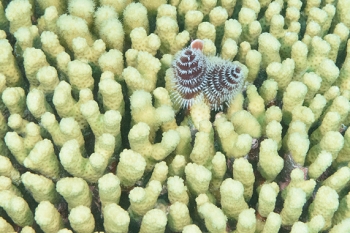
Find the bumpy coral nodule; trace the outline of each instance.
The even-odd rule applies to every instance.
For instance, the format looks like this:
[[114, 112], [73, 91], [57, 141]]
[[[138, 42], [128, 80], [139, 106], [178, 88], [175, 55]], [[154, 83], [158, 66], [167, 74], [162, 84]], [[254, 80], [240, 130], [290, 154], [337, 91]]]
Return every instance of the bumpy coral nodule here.
[[2, 0], [0, 7], [0, 232], [90, 233], [94, 232], [121, 233], [209, 232], [214, 233], [275, 233], [279, 232], [306, 233], [350, 233], [350, 17], [350, 1], [278, 0], [261, 1], [253, 0], [138, 0], [49, 0]]

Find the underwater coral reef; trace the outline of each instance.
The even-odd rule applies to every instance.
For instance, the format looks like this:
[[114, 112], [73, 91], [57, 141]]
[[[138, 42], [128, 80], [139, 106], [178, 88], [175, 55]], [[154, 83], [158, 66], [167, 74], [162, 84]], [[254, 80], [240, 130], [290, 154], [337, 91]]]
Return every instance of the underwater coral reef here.
[[350, 233], [350, 39], [350, 0], [138, 0], [0, 0], [0, 232], [43, 233], [90, 233], [95, 232], [118, 233], [208, 232], [213, 233], [315, 233], [319, 232]]

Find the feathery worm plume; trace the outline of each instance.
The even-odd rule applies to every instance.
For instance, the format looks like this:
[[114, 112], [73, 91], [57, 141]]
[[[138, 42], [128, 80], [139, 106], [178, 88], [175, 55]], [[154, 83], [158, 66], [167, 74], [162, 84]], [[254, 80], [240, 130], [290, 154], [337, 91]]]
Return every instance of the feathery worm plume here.
[[174, 79], [175, 88], [176, 92], [174, 93], [176, 101], [179, 101], [181, 106], [185, 107], [189, 107], [193, 104], [195, 99], [200, 93], [205, 84], [206, 78], [205, 78], [207, 66], [207, 60], [205, 56], [202, 52], [203, 45], [203, 41], [199, 40], [194, 40], [190, 46], [184, 49], [178, 53], [174, 60], [173, 64], [175, 75], [174, 74], [175, 80]]
[[244, 80], [244, 76], [241, 68], [237, 65], [229, 61], [216, 57], [207, 57], [202, 52], [204, 43], [202, 40], [196, 39], [189, 46], [178, 53], [175, 57], [172, 65], [174, 70], [174, 90], [172, 94], [176, 102], [177, 102], [184, 108], [188, 108], [195, 103], [195, 101], [203, 99], [213, 110], [221, 110], [223, 107], [223, 103], [230, 101], [242, 88]]

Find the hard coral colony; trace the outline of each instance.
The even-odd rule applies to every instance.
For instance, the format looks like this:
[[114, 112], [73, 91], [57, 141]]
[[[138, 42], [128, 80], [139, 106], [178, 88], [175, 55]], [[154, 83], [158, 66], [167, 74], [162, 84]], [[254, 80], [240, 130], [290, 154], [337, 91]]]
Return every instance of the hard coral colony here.
[[350, 1], [250, 0], [201, 0], [140, 0], [136, 2], [128, 0], [49, 0], [1, 0], [0, 11], [0, 123], [0, 232], [45, 233], [135, 232], [148, 233], [168, 232], [301, 233], [329, 232], [334, 233], [350, 233], [350, 131], [349, 127], [350, 69]]

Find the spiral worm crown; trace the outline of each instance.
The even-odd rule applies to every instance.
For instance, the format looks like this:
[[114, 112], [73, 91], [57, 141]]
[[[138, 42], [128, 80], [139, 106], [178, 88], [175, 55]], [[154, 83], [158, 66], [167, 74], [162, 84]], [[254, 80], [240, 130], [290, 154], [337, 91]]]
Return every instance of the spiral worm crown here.
[[200, 93], [205, 84], [205, 78], [207, 66], [207, 59], [199, 49], [188, 47], [180, 52], [175, 58], [173, 65], [174, 71], [174, 80], [175, 90], [177, 91], [175, 99], [180, 102], [183, 107], [188, 107], [192, 105], [194, 100]]
[[244, 79], [242, 70], [239, 66], [231, 62], [217, 57], [209, 58], [211, 64], [207, 70], [205, 87], [203, 89], [205, 99], [210, 105], [212, 109], [217, 110], [221, 110], [223, 107], [223, 103], [230, 101], [242, 88]]
[[243, 85], [244, 77], [242, 70], [239, 66], [229, 61], [216, 57], [207, 57], [202, 53], [203, 45], [203, 41], [199, 40], [194, 40], [189, 47], [186, 48], [179, 52], [175, 57], [172, 66], [174, 70], [174, 78], [173, 82], [174, 86], [174, 91], [172, 94], [176, 102], [178, 102], [182, 107], [187, 108], [191, 107], [196, 100], [202, 99], [209, 104], [213, 110], [221, 110], [223, 107], [223, 103], [230, 101], [235, 96], [237, 92], [241, 91]]

